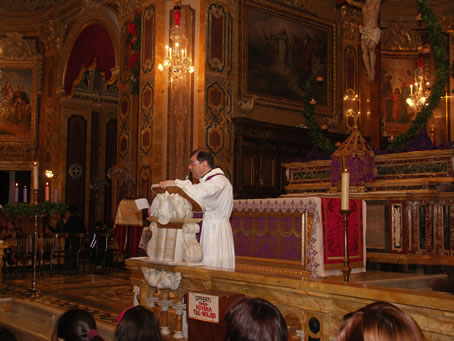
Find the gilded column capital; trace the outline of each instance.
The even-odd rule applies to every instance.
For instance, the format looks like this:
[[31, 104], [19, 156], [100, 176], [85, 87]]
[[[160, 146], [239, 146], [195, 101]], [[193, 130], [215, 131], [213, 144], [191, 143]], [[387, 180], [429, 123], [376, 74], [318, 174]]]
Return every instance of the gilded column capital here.
[[39, 36], [40, 40], [44, 43], [46, 53], [59, 52], [63, 46], [63, 39], [64, 25], [60, 21], [53, 19], [49, 19], [42, 27]]
[[340, 7], [339, 12], [338, 20], [340, 25], [342, 38], [345, 40], [349, 40], [360, 41], [360, 31], [362, 19], [361, 15], [361, 11], [358, 10], [349, 6], [344, 5]]

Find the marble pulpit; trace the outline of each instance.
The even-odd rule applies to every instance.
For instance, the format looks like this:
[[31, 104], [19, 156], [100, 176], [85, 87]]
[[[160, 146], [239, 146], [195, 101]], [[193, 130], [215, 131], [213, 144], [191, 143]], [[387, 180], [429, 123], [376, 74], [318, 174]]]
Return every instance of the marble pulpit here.
[[202, 208], [195, 200], [191, 198], [179, 188], [175, 186], [171, 186], [163, 189], [157, 185], [153, 185], [152, 188], [154, 198], [149, 209], [149, 214], [150, 228], [152, 236], [147, 245], [146, 250], [149, 260], [156, 263], [169, 264], [176, 264], [195, 265], [200, 264], [203, 256], [201, 247], [195, 235], [201, 230], [199, 224], [202, 219], [198, 218], [193, 218], [195, 212], [202, 212]]

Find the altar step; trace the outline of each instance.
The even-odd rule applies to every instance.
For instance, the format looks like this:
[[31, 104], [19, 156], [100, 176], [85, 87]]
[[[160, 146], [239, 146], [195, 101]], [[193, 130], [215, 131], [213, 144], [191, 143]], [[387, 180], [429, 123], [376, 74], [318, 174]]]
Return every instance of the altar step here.
[[[368, 284], [376, 286], [395, 288], [405, 289], [428, 290], [432, 290], [432, 285], [433, 281], [445, 280], [449, 277], [445, 274], [416, 274], [394, 273], [388, 273], [383, 272], [377, 273], [372, 278], [356, 279], [355, 282], [358, 283]], [[376, 278], [381, 275], [382, 278]]]
[[[50, 306], [44, 305], [37, 302], [16, 298], [0, 298], [0, 326], [6, 327], [17, 337], [18, 341], [46, 341], [50, 340], [53, 332], [56, 321], [63, 311]], [[96, 321], [99, 334], [103, 337], [105, 341], [110, 341], [114, 340], [115, 326], [101, 321]]]

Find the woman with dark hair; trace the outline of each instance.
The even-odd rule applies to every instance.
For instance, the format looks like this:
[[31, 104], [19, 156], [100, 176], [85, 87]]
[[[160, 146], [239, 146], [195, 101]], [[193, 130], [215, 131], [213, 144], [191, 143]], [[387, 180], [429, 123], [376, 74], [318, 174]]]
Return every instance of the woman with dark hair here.
[[117, 327], [114, 341], [162, 341], [161, 336], [159, 323], [151, 310], [139, 305], [128, 308], [120, 314], [117, 323]]
[[265, 300], [257, 298], [253, 299], [243, 298], [231, 306], [224, 317], [224, 321], [226, 330], [225, 341], [252, 341], [256, 340], [265, 341], [288, 341], [288, 329], [285, 320], [279, 310], [269, 302]]
[[57, 341], [104, 341], [99, 335], [96, 329], [96, 323], [92, 315], [87, 311], [80, 309], [71, 309], [61, 315], [57, 322], [54, 332], [52, 340]]
[[411, 316], [396, 306], [386, 302], [380, 301], [368, 305], [354, 312], [345, 315], [338, 331], [338, 341], [424, 341], [425, 339], [421, 329]]

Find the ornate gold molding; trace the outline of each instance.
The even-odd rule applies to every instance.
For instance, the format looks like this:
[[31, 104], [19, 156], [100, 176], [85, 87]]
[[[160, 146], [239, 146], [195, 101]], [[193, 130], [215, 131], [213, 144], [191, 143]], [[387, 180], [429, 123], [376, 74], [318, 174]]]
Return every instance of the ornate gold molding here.
[[0, 39], [0, 59], [4, 61], [13, 61], [34, 60], [42, 57], [38, 52], [36, 46], [36, 41], [28, 39], [23, 39], [23, 34], [16, 32], [6, 33], [6, 38]]
[[286, 5], [300, 9], [311, 11], [313, 8], [312, 4], [307, 0], [282, 0], [281, 2], [285, 4]]
[[13, 11], [30, 11], [37, 10], [52, 6], [59, 5], [66, 0], [42, 0], [38, 1], [22, 0], [2, 0], [0, 4], [0, 10]]
[[383, 29], [382, 33], [381, 48], [383, 50], [416, 50], [418, 45], [418, 41], [419, 37], [416, 31], [411, 29], [409, 23], [395, 22], [390, 27]]
[[450, 33], [454, 32], [454, 13], [453, 15], [445, 16], [444, 15], [441, 19], [440, 25], [443, 31], [446, 32], [450, 32]]
[[361, 16], [361, 12], [349, 6], [343, 5], [339, 11], [339, 15], [338, 19], [342, 32], [342, 36], [344, 40], [349, 40], [360, 41], [360, 31], [362, 19]]
[[118, 6], [119, 12], [119, 17], [128, 16], [133, 14], [136, 9], [140, 9], [142, 6], [142, 1], [140, 0], [113, 0], [112, 2], [116, 4]]

